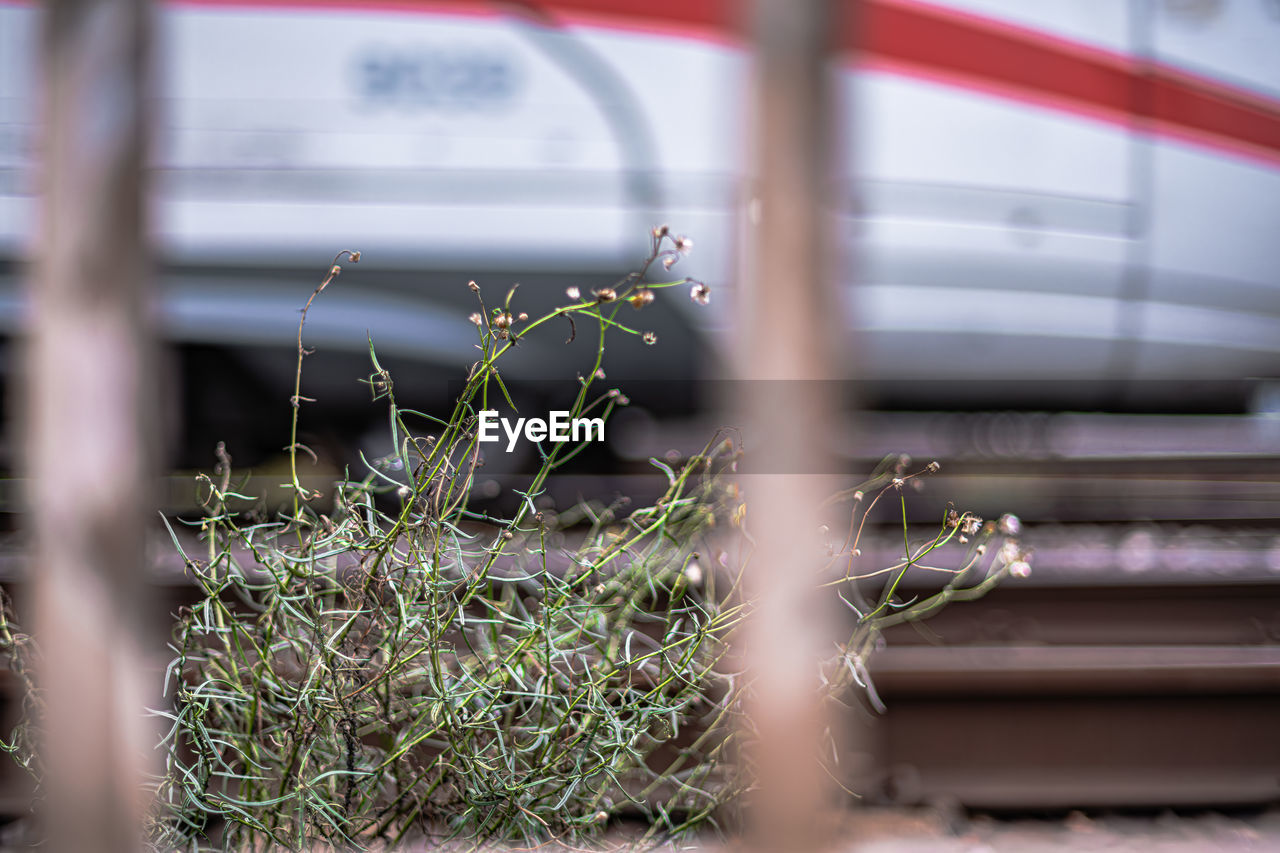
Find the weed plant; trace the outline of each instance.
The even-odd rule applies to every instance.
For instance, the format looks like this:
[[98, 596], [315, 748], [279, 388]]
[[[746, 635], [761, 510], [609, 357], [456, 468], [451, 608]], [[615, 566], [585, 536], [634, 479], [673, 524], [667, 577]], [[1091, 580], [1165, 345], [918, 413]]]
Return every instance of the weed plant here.
[[[725, 434], [679, 465], [653, 461], [667, 489], [649, 506], [586, 504], [562, 513], [538, 509], [548, 478], [583, 445], [546, 444], [510, 518], [480, 512], [471, 494], [482, 462], [477, 413], [511, 399], [498, 367], [522, 338], [558, 323], [596, 338], [595, 363], [580, 377], [569, 417], [607, 416], [626, 401], [620, 390], [604, 388], [600, 369], [608, 334], [651, 336], [628, 321], [665, 289], [687, 287], [695, 303], [711, 298], [705, 284], [686, 279], [648, 283], [650, 269], [669, 269], [691, 243], [658, 228], [643, 266], [620, 281], [585, 296], [570, 288], [567, 303], [532, 321], [513, 305], [514, 290], [496, 307], [471, 283], [480, 307], [473, 316], [480, 352], [447, 419], [402, 408], [371, 344], [371, 396], [387, 408], [395, 452], [325, 495], [302, 486], [298, 458], [311, 452], [298, 441], [306, 309], [300, 322], [290, 444], [291, 506], [265, 519], [254, 496], [238, 492], [230, 455], [220, 446], [214, 475], [200, 478], [207, 515], [198, 521], [200, 554], [170, 532], [201, 598], [178, 613], [166, 683], [164, 759], [147, 836], [156, 849], [252, 849], [389, 844], [426, 836], [529, 843], [589, 837], [623, 811], [647, 818], [650, 838], [715, 827], [751, 782], [730, 757], [747, 730], [733, 724], [750, 684], [727, 655], [750, 609], [739, 582], [751, 554], [744, 499], [731, 475], [741, 448]], [[860, 486], [833, 498], [851, 506], [848, 532], [832, 550], [823, 583], [851, 609], [853, 633], [823, 665], [824, 687], [832, 700], [849, 699], [850, 687], [877, 704], [866, 664], [886, 626], [928, 616], [949, 601], [976, 597], [1026, 564], [1011, 516], [996, 525], [950, 510], [934, 536], [913, 542], [906, 526], [904, 483], [936, 470], [936, 463], [913, 474], [895, 457]], [[896, 500], [903, 504], [903, 558], [894, 565], [860, 574], [857, 559], [868, 516], [879, 502]], [[6, 611], [0, 623], [0, 646], [28, 688], [30, 717], [38, 716], [39, 683], [30, 676], [31, 642]], [[897, 588], [912, 568], [945, 573], [945, 584], [928, 598], [899, 602]], [[38, 753], [24, 722], [4, 747], [39, 777]], [[969, 539], [958, 568], [930, 565], [937, 555]], [[307, 308], [339, 274], [342, 254], [307, 303]]]

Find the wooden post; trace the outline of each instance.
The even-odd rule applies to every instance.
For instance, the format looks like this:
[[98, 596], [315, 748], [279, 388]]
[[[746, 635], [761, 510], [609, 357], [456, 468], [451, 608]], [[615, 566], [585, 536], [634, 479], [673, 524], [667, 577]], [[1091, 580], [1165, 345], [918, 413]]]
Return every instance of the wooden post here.
[[146, 322], [149, 264], [144, 238], [143, 167], [145, 148], [148, 8], [145, 0], [49, 0], [44, 6], [40, 75], [43, 84], [42, 211], [32, 297], [34, 320], [27, 357], [24, 429], [31, 519], [35, 541], [36, 633], [44, 656], [39, 675], [47, 701], [43, 745], [47, 793], [43, 815], [54, 851], [137, 851], [141, 845], [142, 761], [153, 745], [145, 742], [141, 651], [144, 608], [144, 514], [151, 503], [152, 452], [155, 445], [151, 333]]
[[843, 326], [831, 280], [828, 199], [832, 178], [830, 143], [834, 109], [827, 61], [832, 34], [833, 0], [754, 0], [752, 26], [754, 56], [751, 143], [755, 192], [748, 205], [746, 276], [742, 305], [742, 346], [738, 356], [741, 395], [748, 408], [746, 444], [748, 524], [756, 543], [749, 578], [757, 604], [746, 644], [755, 687], [748, 712], [755, 745], [748, 756], [756, 769], [757, 789], [747, 811], [749, 842], [757, 849], [799, 851], [821, 847], [831, 829], [832, 786], [820, 762], [827, 722], [818, 694], [818, 660], [834, 652], [825, 605], [815, 593], [822, 560], [820, 501], [835, 490], [825, 442], [836, 419], [831, 383], [845, 372], [837, 344]]

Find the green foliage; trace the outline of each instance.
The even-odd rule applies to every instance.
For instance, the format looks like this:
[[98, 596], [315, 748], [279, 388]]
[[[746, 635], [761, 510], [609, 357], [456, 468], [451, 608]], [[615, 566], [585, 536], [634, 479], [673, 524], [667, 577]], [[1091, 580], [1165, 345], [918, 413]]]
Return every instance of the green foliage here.
[[[650, 506], [587, 504], [562, 514], [538, 508], [548, 477], [582, 446], [546, 444], [510, 518], [497, 519], [477, 509], [471, 493], [481, 461], [477, 413], [511, 397], [496, 367], [522, 337], [563, 317], [573, 334], [595, 332], [595, 365], [580, 378], [570, 417], [607, 416], [625, 397], [599, 385], [607, 332], [652, 336], [618, 322], [621, 305], [644, 308], [661, 289], [690, 284], [693, 302], [705, 304], [710, 291], [698, 281], [644, 282], [654, 265], [668, 269], [691, 243], [655, 228], [648, 260], [635, 274], [585, 297], [571, 290], [568, 303], [532, 321], [505, 301], [472, 314], [481, 352], [448, 419], [402, 409], [371, 345], [373, 398], [387, 407], [395, 452], [326, 495], [303, 488], [298, 473], [298, 428], [306, 310], [300, 323], [291, 444], [291, 508], [268, 520], [236, 486], [230, 455], [220, 446], [214, 476], [202, 478], [207, 514], [198, 524], [202, 553], [183, 551], [186, 536], [173, 535], [201, 598], [178, 614], [166, 682], [167, 724], [149, 838], [157, 849], [252, 849], [391, 843], [422, 836], [527, 842], [573, 840], [597, 832], [622, 810], [647, 817], [651, 836], [714, 827], [749, 784], [748, 768], [732, 760], [749, 730], [735, 725], [735, 713], [752, 687], [727, 656], [751, 604], [739, 583], [751, 551], [743, 497], [725, 474], [737, 461], [736, 443], [720, 435], [681, 465], [654, 464], [667, 483], [663, 496]], [[849, 528], [819, 579], [851, 609], [853, 632], [821, 670], [828, 697], [847, 697], [852, 684], [877, 705], [866, 664], [886, 626], [928, 616], [950, 600], [976, 597], [1026, 562], [1014, 539], [989, 549], [992, 536], [1015, 533], [1016, 519], [989, 524], [951, 511], [933, 536], [913, 542], [906, 525], [904, 484], [938, 466], [911, 473], [894, 457], [858, 488], [834, 497], [851, 505]], [[861, 575], [856, 568], [864, 527], [877, 503], [895, 498], [903, 505], [903, 557], [895, 564]], [[39, 686], [29, 678], [30, 639], [13, 628], [5, 607], [0, 647], [29, 685], [29, 708], [38, 712]], [[946, 585], [923, 600], [899, 601], [896, 590], [911, 569], [944, 572]], [[39, 776], [38, 757], [25, 722], [4, 747]], [[969, 545], [958, 569], [930, 564], [959, 541]], [[341, 271], [336, 261], [306, 307]]]
[[[651, 507], [584, 506], [570, 518], [536, 509], [548, 475], [582, 447], [550, 443], [510, 519], [497, 520], [472, 509], [471, 491], [481, 459], [477, 413], [509, 395], [496, 366], [522, 336], [559, 317], [597, 332], [596, 363], [581, 382], [569, 417], [607, 416], [621, 395], [597, 387], [607, 329], [641, 335], [615, 319], [624, 302], [641, 308], [657, 289], [688, 283], [642, 284], [640, 273], [534, 320], [512, 313], [511, 299], [473, 315], [482, 351], [449, 418], [441, 420], [398, 408], [393, 383], [371, 348], [373, 396], [388, 405], [396, 454], [370, 464], [368, 476], [339, 484], [327, 515], [297, 478], [297, 412], [304, 400], [294, 396], [293, 512], [271, 523], [249, 523], [224, 450], [216, 481], [206, 477], [208, 516], [200, 523], [208, 553], [185, 561], [204, 598], [180, 616], [170, 677], [175, 700], [152, 834], [158, 848], [193, 846], [214, 826], [221, 847], [397, 841], [414, 831], [511, 840], [574, 837], [595, 830], [623, 806], [642, 810], [657, 829], [674, 830], [705, 821], [737, 791], [715, 760], [724, 742], [725, 706], [710, 697], [730, 695], [733, 676], [722, 667], [728, 637], [743, 611], [729, 594], [737, 580], [691, 584], [686, 570], [722, 508], [724, 494], [716, 473], [732, 445], [718, 441], [667, 475], [667, 492]], [[677, 254], [674, 240], [656, 233], [647, 266]], [[299, 329], [299, 375], [305, 354]]]

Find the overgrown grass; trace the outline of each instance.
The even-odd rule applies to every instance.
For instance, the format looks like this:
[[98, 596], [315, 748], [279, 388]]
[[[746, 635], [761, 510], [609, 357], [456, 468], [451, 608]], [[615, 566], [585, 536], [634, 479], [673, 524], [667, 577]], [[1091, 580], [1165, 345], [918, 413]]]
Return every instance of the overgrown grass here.
[[[178, 614], [166, 684], [164, 763], [148, 837], [157, 849], [247, 849], [391, 843], [422, 836], [524, 842], [589, 837], [622, 811], [644, 815], [652, 837], [714, 827], [750, 782], [729, 757], [745, 734], [733, 721], [749, 683], [726, 656], [750, 605], [738, 583], [751, 555], [742, 494], [728, 476], [739, 448], [728, 436], [712, 436], [703, 452], [676, 465], [654, 463], [667, 488], [652, 506], [586, 504], [562, 514], [537, 509], [549, 477], [583, 445], [545, 444], [513, 514], [501, 520], [478, 510], [471, 494], [482, 459], [477, 414], [511, 398], [498, 370], [520, 339], [560, 320], [570, 333], [596, 337], [595, 363], [580, 376], [570, 416], [607, 415], [626, 398], [602, 384], [600, 368], [609, 334], [646, 335], [619, 318], [624, 305], [641, 309], [665, 289], [688, 286], [694, 302], [707, 302], [709, 291], [699, 281], [646, 282], [655, 265], [668, 270], [689, 244], [656, 228], [645, 264], [614, 285], [584, 296], [570, 290], [567, 303], [534, 320], [519, 312], [512, 291], [498, 307], [481, 302], [474, 316], [480, 353], [448, 418], [399, 408], [393, 382], [370, 347], [372, 397], [387, 408], [395, 452], [325, 495], [302, 487], [298, 437], [306, 312], [300, 322], [290, 452], [291, 506], [271, 520], [259, 520], [253, 496], [238, 492], [230, 455], [220, 446], [214, 476], [202, 478], [206, 516], [198, 521], [202, 553], [182, 552], [201, 600]], [[1026, 562], [1014, 539], [990, 548], [988, 539], [1017, 531], [951, 512], [933, 536], [916, 543], [906, 527], [904, 483], [937, 468], [910, 473], [895, 458], [859, 487], [836, 497], [851, 506], [848, 530], [820, 582], [849, 605], [855, 630], [822, 671], [829, 696], [839, 699], [856, 683], [876, 703], [866, 664], [884, 627], [931, 614], [950, 600], [976, 597]], [[856, 559], [868, 515], [881, 500], [903, 503], [903, 560], [862, 573]], [[944, 545], [971, 538], [967, 556], [939, 589], [925, 600], [899, 603], [895, 592], [909, 568], [928, 566]], [[31, 645], [4, 617], [0, 643], [24, 678]], [[28, 728], [21, 725], [6, 748], [40, 774]], [[310, 299], [318, 297], [341, 271], [337, 261]]]

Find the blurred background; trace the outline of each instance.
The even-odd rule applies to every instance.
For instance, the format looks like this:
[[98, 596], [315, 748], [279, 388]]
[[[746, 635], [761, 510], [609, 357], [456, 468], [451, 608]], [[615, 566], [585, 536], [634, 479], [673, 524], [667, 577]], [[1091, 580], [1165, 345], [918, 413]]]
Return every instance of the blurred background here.
[[[847, 360], [830, 392], [852, 403], [844, 421], [815, 426], [852, 476], [893, 452], [944, 465], [911, 507], [919, 521], [938, 520], [948, 501], [987, 517], [1017, 512], [1037, 553], [1032, 576], [893, 638], [877, 663], [883, 714], [873, 796], [895, 803], [948, 802], [988, 809], [1261, 805], [1280, 797], [1280, 524], [1280, 4], [1272, 0], [872, 0], [850, 5], [836, 32], [838, 167], [829, 185]], [[712, 286], [710, 311], [668, 291], [643, 315], [659, 346], [619, 337], [607, 353], [606, 372], [634, 401], [610, 428], [610, 445], [561, 485], [564, 496], [644, 492], [647, 456], [695, 452], [717, 427], [734, 333], [734, 296], [753, 197], [745, 140], [747, 90], [740, 8], [727, 0], [531, 0], [527, 2], [183, 0], [158, 4], [155, 152], [150, 174], [166, 411], [167, 512], [193, 510], [192, 470], [212, 468], [214, 443], [225, 440], [238, 466], [274, 483], [290, 411], [298, 311], [340, 249], [363, 252], [308, 315], [305, 437], [331, 469], [386, 450], [385, 409], [368, 401], [370, 336], [405, 406], [437, 408], [471, 359], [470, 279], [497, 298], [519, 281], [517, 305], [533, 314], [562, 300], [567, 287], [605, 287], [644, 259], [651, 227], [663, 222], [695, 242], [674, 272]], [[24, 333], [24, 269], [36, 234], [37, 4], [0, 0], [0, 380], [13, 394], [16, 340]], [[541, 384], [574, 378], [590, 353], [555, 330], [507, 364], [538, 406]], [[974, 735], [968, 742], [935, 739], [940, 716]], [[0, 466], [15, 467], [12, 433], [0, 447]]]

